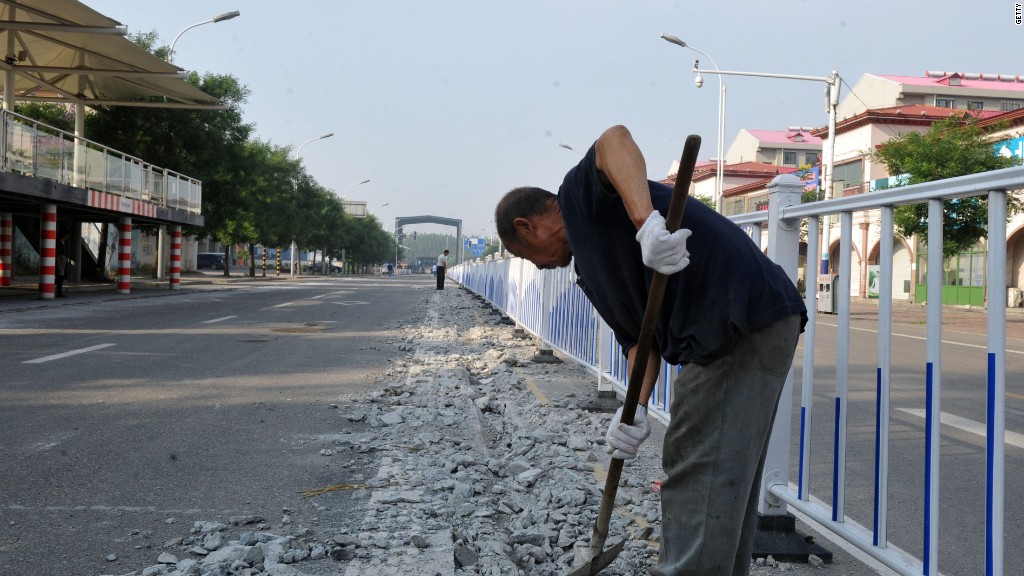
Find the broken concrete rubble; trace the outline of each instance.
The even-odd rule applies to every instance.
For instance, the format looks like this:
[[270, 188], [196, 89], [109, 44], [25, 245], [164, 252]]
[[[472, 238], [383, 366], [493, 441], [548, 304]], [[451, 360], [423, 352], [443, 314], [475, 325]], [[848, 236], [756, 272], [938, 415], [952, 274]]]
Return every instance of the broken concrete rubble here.
[[[250, 515], [233, 516], [228, 523], [197, 518], [189, 535], [165, 544], [153, 565], [123, 576], [203, 576], [207, 574], [254, 576], [299, 576], [305, 574], [557, 575], [567, 573], [582, 556], [587, 557], [608, 459], [600, 443], [611, 415], [584, 411], [572, 394], [560, 402], [544, 402], [525, 384], [524, 374], [535, 368], [537, 343], [468, 305], [469, 295], [458, 289], [425, 295], [423, 322], [403, 328], [396, 338], [412, 354], [396, 360], [379, 387], [356, 402], [333, 402], [322, 417], [362, 425], [366, 432], [338, 434], [309, 448], [325, 460], [371, 455], [380, 463], [375, 476], [356, 484], [367, 504], [345, 533], [316, 533], [291, 518], [304, 513], [287, 502], [280, 522], [273, 527], [263, 518]], [[616, 561], [601, 573], [609, 576], [643, 574], [655, 562], [660, 538], [660, 502], [650, 485], [660, 472], [657, 461], [642, 458], [625, 466], [608, 543], [626, 537], [627, 545]], [[533, 377], [558, 378], [563, 367], [544, 354], [545, 373], [533, 372]], [[760, 575], [779, 566], [762, 563], [751, 568]]]

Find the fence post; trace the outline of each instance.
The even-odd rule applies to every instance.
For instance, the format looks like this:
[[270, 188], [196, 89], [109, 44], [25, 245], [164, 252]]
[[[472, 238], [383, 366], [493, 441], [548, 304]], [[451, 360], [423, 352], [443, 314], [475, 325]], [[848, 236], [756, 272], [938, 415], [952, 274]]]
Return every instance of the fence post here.
[[[781, 266], [792, 282], [796, 285], [798, 267], [800, 232], [800, 222], [781, 219], [782, 208], [800, 204], [803, 184], [799, 178], [788, 174], [778, 176], [768, 185], [769, 195], [768, 240], [768, 255], [771, 260]], [[786, 504], [771, 493], [771, 486], [780, 484], [787, 485], [789, 481], [789, 459], [793, 385], [792, 369], [791, 368], [780, 398], [766, 457], [761, 487], [761, 497], [758, 507], [760, 515], [781, 516], [787, 513]]]
[[989, 193], [989, 209], [988, 240], [989, 246], [987, 278], [988, 336], [988, 407], [986, 443], [987, 460], [986, 473], [986, 574], [994, 576], [1004, 574], [1005, 478], [1005, 445], [1006, 377], [1005, 355], [1006, 351], [1006, 298], [1007, 294], [1006, 275], [1006, 191], [996, 190]]

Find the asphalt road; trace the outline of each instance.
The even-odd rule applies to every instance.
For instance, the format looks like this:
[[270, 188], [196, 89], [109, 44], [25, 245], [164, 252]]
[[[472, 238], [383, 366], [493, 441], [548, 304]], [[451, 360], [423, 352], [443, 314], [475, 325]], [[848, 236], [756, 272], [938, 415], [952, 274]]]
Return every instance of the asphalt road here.
[[187, 534], [191, 519], [257, 515], [278, 527], [287, 512], [294, 522], [321, 527], [348, 522], [358, 494], [340, 495], [329, 509], [302, 499], [299, 491], [371, 476], [379, 466], [371, 452], [348, 461], [322, 458], [306, 444], [354, 425], [339, 418], [331, 406], [361, 395], [401, 352], [390, 331], [398, 326], [422, 321], [412, 310], [432, 293], [432, 278], [428, 277], [305, 279], [299, 282], [250, 282], [230, 290], [197, 291], [160, 297], [91, 302], [0, 314], [0, 347], [3, 351], [4, 378], [0, 391], [0, 493], [0, 575], [116, 574], [151, 565], [164, 541]]
[[[185, 535], [192, 519], [258, 515], [277, 528], [288, 513], [294, 534], [309, 525], [321, 534], [355, 521], [365, 492], [339, 492], [325, 505], [300, 498], [300, 490], [366, 479], [380, 467], [372, 450], [343, 460], [316, 456], [324, 437], [360, 428], [337, 416], [330, 406], [354, 401], [380, 381], [391, 361], [405, 355], [393, 339], [394, 329], [422, 321], [415, 309], [433, 293], [430, 275], [393, 278], [343, 277], [233, 283], [229, 289], [150, 292], [143, 297], [87, 297], [75, 291], [56, 306], [10, 297], [0, 303], [0, 338], [4, 370], [0, 407], [0, 575], [119, 574], [152, 564], [164, 541]], [[940, 569], [946, 576], [984, 573], [984, 439], [969, 424], [985, 422], [985, 336], [977, 318], [960, 315], [943, 334], [942, 411], [953, 418], [942, 427]], [[889, 540], [917, 556], [921, 555], [924, 460], [924, 325], [919, 319], [898, 319], [894, 329]], [[862, 525], [871, 526], [874, 462], [876, 322], [867, 314], [852, 321], [846, 513]], [[1007, 444], [1006, 573], [1024, 564], [1024, 553], [1012, 543], [1024, 541], [1021, 474], [1024, 470], [1024, 340], [1011, 335], [1007, 347]], [[835, 317], [819, 314], [812, 430], [811, 493], [829, 503], [831, 497], [835, 362]], [[799, 384], [802, 349], [795, 360]]]
[[[939, 515], [939, 569], [945, 576], [985, 574], [985, 546], [987, 358], [984, 312], [948, 310], [944, 315], [941, 385], [940, 505]], [[921, 318], [904, 316], [893, 323], [890, 443], [889, 512], [889, 541], [920, 559], [923, 554], [925, 486], [926, 328]], [[876, 411], [877, 319], [866, 314], [851, 321], [845, 512], [854, 520], [869, 529], [873, 523]], [[1020, 483], [1024, 468], [1024, 340], [1011, 334], [1007, 340], [1006, 367], [1006, 516], [1004, 533], [1006, 574], [1016, 573], [1024, 563], [1024, 550], [1015, 544], [1024, 541], [1024, 483]], [[817, 328], [818, 345], [815, 360], [813, 407], [810, 419], [812, 434], [810, 485], [812, 494], [831, 505], [833, 484], [836, 368], [835, 359], [836, 317], [819, 314]], [[802, 346], [795, 360], [794, 431], [799, 431], [800, 387], [803, 357]], [[1020, 314], [1011, 319], [1019, 329]], [[795, 466], [799, 454], [794, 450], [792, 457]], [[797, 480], [795, 468], [790, 481]]]

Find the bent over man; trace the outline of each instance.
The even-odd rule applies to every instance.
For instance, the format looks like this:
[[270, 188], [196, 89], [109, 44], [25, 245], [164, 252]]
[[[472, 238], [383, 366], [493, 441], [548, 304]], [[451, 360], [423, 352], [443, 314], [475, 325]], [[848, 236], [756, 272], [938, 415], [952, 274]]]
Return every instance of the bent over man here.
[[620, 424], [622, 408], [615, 414], [606, 437], [607, 448], [615, 458], [632, 459], [650, 432], [646, 408], [662, 359], [682, 367], [673, 384], [670, 423], [664, 441], [663, 467], [668, 479], [661, 486], [663, 536], [658, 563], [649, 573], [658, 576], [745, 575], [749, 572], [756, 519], [759, 482], [779, 396], [786, 380], [799, 337], [808, 316], [794, 284], [780, 267], [769, 260], [739, 227], [695, 199], [688, 199], [682, 229], [670, 234], [664, 224], [672, 189], [648, 180], [645, 160], [628, 129], [618, 125], [605, 131], [574, 168], [567, 173], [557, 195], [535, 187], [517, 188], [506, 194], [495, 209], [498, 234], [509, 251], [543, 269], [575, 265], [579, 285], [611, 329], [632, 363], [653, 270], [670, 275], [633, 426]]

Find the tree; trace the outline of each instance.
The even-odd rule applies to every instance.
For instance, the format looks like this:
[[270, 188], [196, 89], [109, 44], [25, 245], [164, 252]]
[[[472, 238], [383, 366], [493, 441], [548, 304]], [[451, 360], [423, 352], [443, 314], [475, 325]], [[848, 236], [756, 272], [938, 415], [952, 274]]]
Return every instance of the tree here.
[[390, 261], [394, 258], [395, 245], [392, 236], [382, 229], [378, 220], [373, 215], [365, 218], [350, 218], [350, 233], [345, 245], [348, 261], [358, 264], [377, 264]]
[[[301, 174], [301, 164], [289, 158], [289, 148], [276, 146], [268, 142], [254, 140], [246, 143], [241, 177], [245, 183], [245, 196], [243, 204], [251, 212], [255, 237], [249, 240], [250, 244], [260, 243], [265, 247], [280, 247], [291, 242], [293, 232], [302, 220], [298, 205], [297, 183]], [[250, 267], [250, 273], [254, 274], [254, 267]]]
[[[244, 205], [245, 183], [240, 174], [247, 141], [254, 130], [254, 125], [243, 122], [241, 108], [251, 92], [232, 75], [199, 74], [193, 71], [186, 81], [228, 106], [226, 110], [202, 110], [114, 106], [98, 107], [86, 117], [86, 135], [90, 139], [145, 160], [155, 165], [200, 180], [203, 186], [202, 208], [205, 223], [202, 229], [186, 229], [185, 234], [192, 236], [210, 235], [225, 244], [245, 241], [252, 232], [252, 223], [245, 220], [251, 214]], [[132, 34], [131, 40], [156, 56], [163, 57], [167, 51], [165, 47], [155, 48], [158, 36], [155, 32]]]
[[15, 112], [21, 115], [38, 121], [63, 131], [74, 133], [74, 113], [70, 107], [61, 105], [56, 103], [42, 102], [15, 102]]
[[[1009, 167], [1020, 163], [1020, 159], [997, 156], [992, 149], [990, 134], [1006, 127], [998, 125], [987, 131], [982, 129], [972, 116], [953, 116], [933, 124], [926, 132], [905, 132], [883, 144], [872, 156], [887, 166], [891, 175], [908, 175], [903, 186]], [[943, 240], [943, 255], [949, 257], [969, 249], [981, 238], [987, 237], [987, 197], [970, 197], [944, 201]], [[915, 234], [927, 240], [927, 204], [896, 207], [894, 221], [898, 232], [907, 237]], [[1008, 218], [1021, 210], [1021, 200], [1011, 193], [1008, 197]]]

